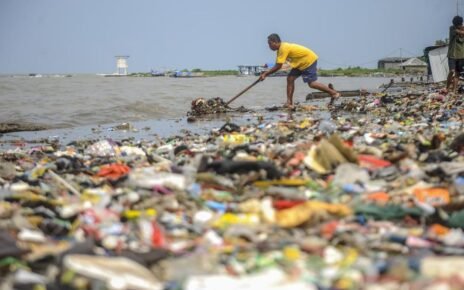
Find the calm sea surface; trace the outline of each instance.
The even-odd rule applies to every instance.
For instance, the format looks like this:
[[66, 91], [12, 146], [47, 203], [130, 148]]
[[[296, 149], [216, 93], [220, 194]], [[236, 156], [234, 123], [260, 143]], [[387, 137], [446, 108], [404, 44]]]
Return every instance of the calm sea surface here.
[[[256, 77], [237, 77], [233, 76], [201, 78], [181, 78], [159, 77], [148, 78], [126, 77], [105, 77], [89, 75], [74, 75], [70, 77], [54, 77], [0, 76], [0, 122], [31, 122], [49, 126], [55, 128], [62, 128], [86, 125], [136, 121], [155, 119], [166, 119], [184, 117], [190, 108], [191, 101], [198, 97], [212, 98], [221, 97], [228, 100], [256, 80]], [[285, 102], [286, 81], [285, 77], [270, 77], [250, 90], [232, 103], [232, 106], [243, 106], [250, 108], [258, 109], [275, 104], [281, 104]], [[319, 78], [322, 83], [333, 83], [336, 89], [342, 90], [365, 89], [371, 90], [376, 89], [383, 83], [388, 83], [389, 79], [381, 78], [357, 78], [340, 77], [336, 78]], [[300, 80], [297, 80], [294, 101], [304, 102], [306, 95], [312, 90]]]

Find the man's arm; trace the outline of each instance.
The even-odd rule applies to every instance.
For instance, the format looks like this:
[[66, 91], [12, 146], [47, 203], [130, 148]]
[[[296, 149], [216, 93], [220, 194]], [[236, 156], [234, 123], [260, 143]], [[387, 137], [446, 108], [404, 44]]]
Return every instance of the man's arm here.
[[259, 79], [262, 81], [263, 80], [269, 75], [276, 72], [281, 69], [283, 64], [276, 63], [270, 70], [266, 71], [261, 74]]
[[460, 36], [464, 36], [464, 27], [457, 27], [456, 29], [456, 33]]

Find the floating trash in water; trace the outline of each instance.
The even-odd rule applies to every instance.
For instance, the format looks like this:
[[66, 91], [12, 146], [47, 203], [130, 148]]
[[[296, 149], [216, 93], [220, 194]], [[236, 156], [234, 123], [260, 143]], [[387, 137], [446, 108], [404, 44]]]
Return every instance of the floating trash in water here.
[[218, 98], [209, 99], [209, 100], [202, 98], [198, 98], [192, 101], [191, 106], [191, 111], [186, 115], [191, 116], [199, 116], [209, 114], [224, 113], [230, 111], [225, 105], [225, 101], [221, 98], [217, 97]]
[[223, 113], [232, 112], [249, 112], [249, 110], [242, 106], [237, 108], [232, 108], [226, 105], [226, 103], [220, 96], [215, 98], [209, 99], [202, 98], [198, 98], [192, 101], [191, 106], [191, 110], [187, 114], [188, 117], [203, 116], [203, 115]]

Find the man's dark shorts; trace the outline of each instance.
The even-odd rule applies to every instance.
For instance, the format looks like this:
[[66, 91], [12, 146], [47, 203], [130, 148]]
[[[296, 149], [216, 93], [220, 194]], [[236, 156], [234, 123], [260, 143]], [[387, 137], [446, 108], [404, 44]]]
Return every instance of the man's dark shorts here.
[[318, 79], [317, 72], [317, 61], [314, 62], [314, 63], [307, 68], [303, 70], [296, 69], [294, 68], [289, 72], [289, 76], [293, 76], [297, 77], [302, 76], [302, 78], [304, 82], [309, 84]]
[[448, 59], [449, 69], [451, 71], [457, 71], [460, 75], [460, 73], [464, 72], [463, 65], [464, 67], [464, 59], [456, 59], [450, 58]]

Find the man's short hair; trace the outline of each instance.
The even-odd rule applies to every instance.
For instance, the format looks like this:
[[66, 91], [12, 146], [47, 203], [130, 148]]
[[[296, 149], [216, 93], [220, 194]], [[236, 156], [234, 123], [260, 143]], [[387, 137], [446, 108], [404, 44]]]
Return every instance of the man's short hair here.
[[278, 34], [274, 33], [272, 35], [271, 33], [268, 37], [268, 40], [272, 42], [275, 42], [280, 43], [281, 41], [281, 40]]
[[464, 25], [463, 24], [463, 17], [459, 16], [455, 16], [452, 21], [452, 22], [455, 27], [460, 26]]

